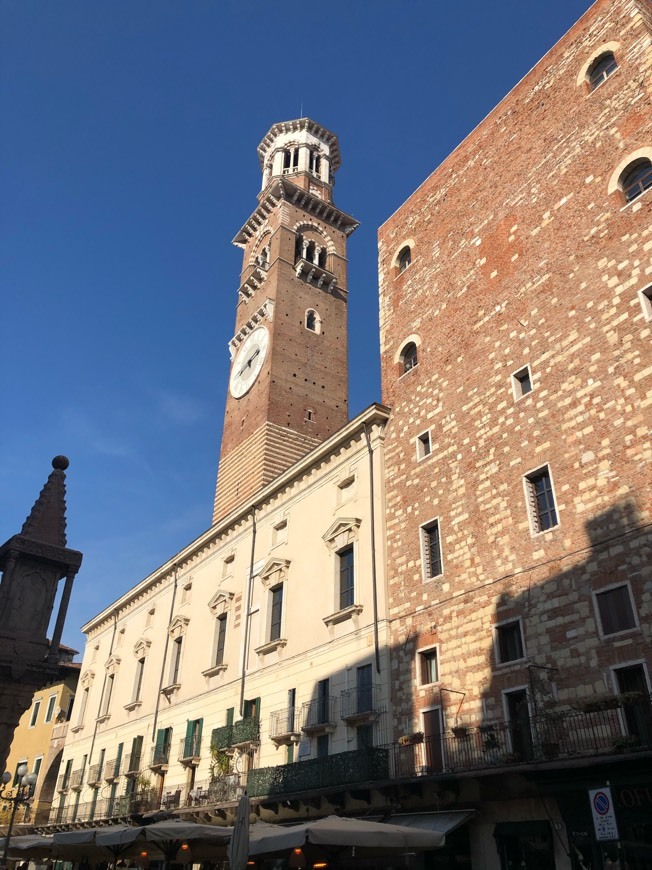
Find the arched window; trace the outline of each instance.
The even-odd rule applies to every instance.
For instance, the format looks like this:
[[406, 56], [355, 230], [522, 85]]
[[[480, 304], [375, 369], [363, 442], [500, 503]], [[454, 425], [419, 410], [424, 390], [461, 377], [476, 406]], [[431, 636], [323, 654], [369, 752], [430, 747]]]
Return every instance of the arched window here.
[[627, 203], [631, 202], [641, 195], [643, 192], [652, 186], [652, 161], [646, 157], [635, 161], [625, 169], [620, 178], [619, 185]]
[[321, 158], [318, 152], [314, 151], [310, 151], [309, 158], [309, 170], [313, 175], [320, 176]]
[[298, 163], [299, 151], [298, 147], [293, 147], [284, 149], [283, 154], [283, 174], [287, 174], [295, 172], [298, 170]]
[[405, 346], [401, 355], [401, 363], [402, 373], [407, 372], [417, 366], [418, 360], [417, 347], [415, 343], [411, 342]]
[[318, 314], [314, 309], [307, 309], [305, 317], [305, 327], [309, 330], [319, 334], [321, 333], [321, 319]]
[[408, 245], [400, 251], [398, 258], [398, 270], [399, 274], [405, 271], [411, 263], [411, 249]]
[[602, 84], [618, 67], [618, 65], [613, 52], [607, 52], [596, 59], [587, 72], [587, 79], [590, 91], [594, 90]]

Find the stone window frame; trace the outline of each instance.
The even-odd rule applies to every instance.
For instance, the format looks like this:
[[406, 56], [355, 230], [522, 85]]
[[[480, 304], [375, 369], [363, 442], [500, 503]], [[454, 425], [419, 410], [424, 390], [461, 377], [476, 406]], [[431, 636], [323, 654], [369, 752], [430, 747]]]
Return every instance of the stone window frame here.
[[609, 670], [611, 677], [611, 685], [615, 694], [619, 694], [620, 690], [616, 675], [616, 671], [635, 666], [641, 666], [644, 674], [649, 693], [652, 694], [652, 679], [646, 658], [636, 658], [636, 659], [621, 661], [609, 665]]
[[[515, 401], [522, 399], [531, 394], [534, 390], [534, 385], [531, 367], [529, 363], [522, 366], [511, 374], [511, 380], [513, 396]], [[523, 375], [526, 372], [529, 385], [529, 390], [523, 390], [523, 381], [519, 376]]]
[[[140, 662], [147, 659], [151, 645], [151, 640], [141, 637], [134, 646], [132, 651], [137, 663], [135, 677], [132, 692], [132, 698], [124, 707], [127, 711], [132, 711], [142, 705], [142, 676], [140, 682], [140, 691], [137, 695], [136, 691], [138, 684], [138, 671]], [[146, 660], [143, 665], [143, 675], [146, 664]]]
[[[360, 603], [359, 569], [359, 532], [362, 521], [359, 517], [341, 517], [334, 522], [324, 534], [322, 538], [333, 558], [332, 563], [333, 577], [332, 590], [334, 611], [323, 618], [324, 623], [330, 627], [337, 623], [356, 617], [362, 612], [364, 604]], [[340, 568], [338, 554], [350, 547], [353, 548], [354, 582], [354, 604], [344, 609], [340, 608]]]
[[271, 533], [271, 549], [287, 544], [288, 538], [289, 520], [287, 514], [284, 514], [272, 522]]
[[652, 162], [652, 146], [646, 146], [632, 151], [621, 160], [613, 171], [609, 179], [607, 186], [607, 191], [609, 195], [616, 193], [619, 195], [622, 203], [622, 209], [629, 208], [640, 202], [641, 198], [652, 190], [652, 187], [648, 187], [639, 195], [631, 200], [627, 201], [623, 192], [622, 185], [622, 181], [627, 171], [632, 165], [641, 160], [648, 160]]
[[[419, 528], [420, 546], [420, 552], [422, 568], [422, 574], [423, 582], [426, 583], [443, 577], [445, 573], [445, 565], [443, 556], [442, 535], [442, 525], [440, 516], [436, 516], [420, 524]], [[430, 574], [430, 559], [427, 553], [427, 548], [429, 548], [429, 534], [436, 527], [438, 532], [439, 561], [441, 569], [438, 574]]]
[[650, 284], [638, 291], [638, 295], [644, 318], [646, 322], [652, 322], [652, 284]]
[[[171, 620], [168, 630], [168, 635], [172, 642], [169, 662], [167, 662], [168, 670], [168, 680], [167, 685], [161, 688], [161, 693], [169, 697], [179, 690], [181, 683], [180, 678], [180, 674], [184, 656], [185, 639], [190, 619], [189, 617], [178, 614]], [[180, 653], [176, 652], [180, 641], [181, 649]], [[177, 654], [180, 658], [177, 664]], [[175, 678], [174, 673], [175, 669], [177, 673]]]
[[[305, 329], [317, 335], [321, 335], [322, 331], [322, 319], [316, 308], [311, 307], [305, 310], [304, 325]], [[314, 328], [311, 328], [308, 324], [309, 316], [314, 314]]]
[[[333, 264], [332, 259], [336, 252], [336, 247], [332, 238], [324, 228], [307, 220], [303, 219], [295, 224], [292, 228], [295, 238], [295, 252], [294, 261], [295, 267], [299, 260], [310, 262], [332, 275], [333, 273]], [[320, 253], [324, 252], [323, 267], [303, 257], [303, 251], [297, 255], [296, 248], [300, 238], [302, 242], [305, 242], [306, 249], [310, 243], [314, 243], [317, 247], [317, 239], [323, 240], [323, 244], [320, 245]], [[314, 233], [318, 239], [306, 236], [306, 233]]]
[[[496, 667], [503, 668], [514, 665], [520, 665], [527, 660], [527, 654], [523, 624], [523, 619], [521, 615], [504, 619], [492, 624], [494, 659]], [[521, 655], [513, 658], [503, 660], [501, 655], [500, 644], [500, 634], [501, 630], [513, 625], [518, 625], [520, 639]]]
[[[290, 559], [271, 557], [263, 566], [257, 574], [266, 592], [263, 605], [264, 609], [261, 621], [261, 630], [263, 634], [261, 641], [254, 651], [257, 655], [262, 656], [281, 649], [287, 645], [287, 599]], [[281, 625], [279, 638], [270, 639], [273, 593], [280, 587], [283, 591], [283, 597], [281, 613]]]
[[[531, 537], [549, 534], [561, 526], [561, 519], [552, 471], [549, 463], [543, 463], [523, 474], [522, 478], [526, 509], [529, 521]], [[540, 528], [541, 520], [534, 490], [534, 479], [545, 472], [549, 477], [553, 506], [555, 511], [556, 523], [545, 529]]]
[[336, 490], [336, 506], [338, 507], [356, 496], [357, 492], [357, 475], [356, 468], [353, 467], [346, 471], [337, 479], [335, 484]]
[[[608, 640], [619, 637], [632, 632], [640, 631], [640, 623], [634, 596], [629, 579], [625, 579], [611, 583], [603, 587], [591, 591], [598, 634], [601, 639]], [[619, 588], [626, 588], [628, 594], [629, 602], [634, 621], [634, 625], [614, 632], [605, 633], [603, 625], [601, 612], [599, 602], [599, 596]]]
[[80, 703], [77, 720], [75, 725], [70, 726], [70, 732], [75, 733], [83, 729], [88, 706], [88, 702], [90, 698], [90, 692], [95, 676], [95, 671], [88, 669], [80, 676], [79, 685], [81, 688]]
[[57, 700], [57, 693], [48, 695], [47, 704], [44, 717], [44, 723], [49, 724], [55, 717], [55, 707]]
[[[408, 272], [414, 260], [414, 252], [416, 244], [414, 238], [405, 238], [395, 248], [391, 258], [391, 267], [394, 273], [394, 279], [398, 278]], [[409, 250], [410, 262], [401, 269], [401, 259], [406, 249]]]
[[416, 457], [419, 462], [426, 459], [432, 455], [432, 444], [431, 429], [429, 428], [415, 436]]
[[[441, 684], [441, 668], [440, 643], [432, 643], [417, 649], [415, 655], [416, 682], [418, 688], [423, 689]], [[437, 679], [433, 682], [424, 682], [422, 678], [423, 670], [423, 657], [427, 654], [435, 651], [437, 667]]]
[[621, 43], [617, 41], [609, 41], [594, 49], [579, 70], [576, 81], [577, 87], [583, 87], [587, 96], [597, 91], [607, 79], [592, 89], [590, 88], [589, 76], [591, 68], [604, 56], [609, 53], [613, 54], [618, 64], [617, 68], [606, 78], [611, 78], [621, 68], [616, 57], [621, 48]]
[[42, 703], [42, 698], [38, 698], [34, 699], [32, 707], [32, 711], [29, 723], [28, 728], [32, 729], [38, 724], [38, 720]]
[[[397, 370], [398, 379], [400, 380], [418, 368], [420, 359], [420, 350], [422, 343], [420, 336], [416, 334], [412, 334], [403, 339], [397, 351], [394, 356], [394, 364]], [[404, 364], [404, 358], [405, 350], [412, 344], [416, 345], [417, 353], [417, 362], [410, 368], [405, 371]]]
[[211, 665], [206, 669], [202, 671], [202, 676], [211, 677], [221, 674], [228, 669], [228, 662], [216, 663], [217, 647], [219, 637], [218, 620], [222, 619], [226, 619], [226, 631], [228, 631], [229, 615], [232, 611], [232, 607], [235, 595], [233, 591], [223, 589], [217, 591], [212, 597], [208, 603], [208, 607], [214, 619], [214, 627], [212, 644], [211, 649]]

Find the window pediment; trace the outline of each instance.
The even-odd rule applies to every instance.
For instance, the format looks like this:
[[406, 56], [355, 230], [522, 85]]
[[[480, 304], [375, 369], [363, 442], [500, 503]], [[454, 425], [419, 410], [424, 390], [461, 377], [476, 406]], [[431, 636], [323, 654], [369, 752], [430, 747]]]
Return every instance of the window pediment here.
[[119, 656], [115, 655], [111, 655], [107, 660], [105, 667], [107, 673], [111, 674], [116, 672], [120, 664], [121, 660]]
[[285, 581], [287, 579], [290, 560], [273, 557], [268, 560], [260, 571], [259, 576], [261, 580], [266, 587]]
[[171, 622], [168, 630], [171, 637], [176, 638], [185, 634], [185, 631], [189, 622], [189, 618], [185, 616], [177, 615]]
[[211, 612], [215, 615], [226, 612], [229, 608], [234, 597], [234, 592], [223, 589], [215, 593], [208, 603], [208, 606]]
[[135, 657], [139, 659], [147, 655], [151, 644], [151, 640], [141, 638], [135, 645], [133, 651]]
[[359, 528], [361, 524], [361, 519], [354, 517], [343, 517], [336, 520], [329, 528], [322, 537], [324, 541], [331, 550], [338, 550], [353, 543], [357, 540]]
[[86, 688], [90, 687], [90, 686], [93, 681], [95, 677], [95, 672], [91, 670], [87, 670], [81, 675], [80, 682], [83, 687]]

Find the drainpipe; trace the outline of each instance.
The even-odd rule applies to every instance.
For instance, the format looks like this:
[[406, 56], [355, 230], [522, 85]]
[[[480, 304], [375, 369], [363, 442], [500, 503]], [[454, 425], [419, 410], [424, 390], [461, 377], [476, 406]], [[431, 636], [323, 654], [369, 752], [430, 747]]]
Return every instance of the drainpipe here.
[[250, 630], [250, 612], [252, 593], [256, 535], [256, 505], [252, 505], [252, 539], [249, 570], [249, 576], [245, 614], [243, 658], [242, 658], [241, 681], [239, 709], [239, 714], [242, 718], [243, 711], [246, 671], [250, 638], [249, 634]]
[[[161, 692], [163, 685], [165, 670], [167, 659], [170, 637], [169, 630], [166, 633], [164, 653], [162, 660], [159, 684], [156, 700], [153, 722], [151, 742], [154, 742], [156, 735], [157, 723], [160, 705]], [[168, 628], [172, 620], [176, 598], [178, 582], [178, 566], [175, 562], [174, 567], [174, 578], [173, 591], [168, 622]]]
[[364, 427], [365, 438], [367, 445], [369, 461], [370, 512], [370, 521], [371, 531], [370, 535], [371, 541], [372, 594], [373, 606], [375, 660], [376, 672], [380, 675], [380, 662], [378, 616], [377, 583], [376, 553], [375, 532], [375, 496], [373, 452], [368, 427], [365, 422]]

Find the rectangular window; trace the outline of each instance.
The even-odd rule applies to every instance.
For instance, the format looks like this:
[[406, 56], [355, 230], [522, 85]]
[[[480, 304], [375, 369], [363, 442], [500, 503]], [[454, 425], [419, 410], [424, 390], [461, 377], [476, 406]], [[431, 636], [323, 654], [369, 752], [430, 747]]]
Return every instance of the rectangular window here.
[[322, 734], [317, 737], [317, 758], [323, 758], [328, 757], [329, 753], [329, 734]]
[[438, 682], [439, 678], [438, 665], [438, 651], [436, 647], [431, 649], [425, 650], [418, 653], [419, 680], [421, 685], [427, 685]]
[[288, 523], [286, 519], [285, 519], [275, 524], [272, 529], [272, 546], [276, 546], [287, 542], [287, 535]]
[[424, 574], [426, 580], [443, 574], [439, 521], [436, 520], [427, 524], [422, 527], [422, 541]]
[[282, 634], [282, 619], [283, 597], [283, 585], [281, 584], [271, 589], [271, 609], [270, 632], [270, 641], [280, 640]]
[[222, 579], [225, 579], [231, 576], [233, 572], [234, 561], [235, 557], [234, 554], [230, 554], [224, 558], [222, 566]]
[[54, 715], [55, 706], [57, 698], [56, 694], [49, 697], [45, 717], [45, 723], [50, 723]]
[[636, 628], [637, 626], [630, 590], [628, 584], [623, 584], [594, 594], [597, 606], [602, 634], [606, 636]]
[[224, 664], [225, 644], [226, 638], [227, 618], [227, 614], [222, 614], [216, 618], [216, 627], [214, 666], [218, 666]]
[[557, 525], [558, 521], [552, 485], [551, 473], [547, 465], [525, 476], [525, 482], [532, 527], [535, 533], [543, 532]]
[[179, 637], [174, 640], [173, 644], [171, 665], [170, 678], [170, 685], [175, 685], [179, 682], [181, 659], [183, 637]]
[[529, 366], [525, 366], [512, 375], [512, 383], [515, 400], [526, 395], [532, 391], [532, 385], [531, 374]]
[[416, 442], [417, 452], [417, 459], [422, 459], [431, 454], [431, 440], [430, 431], [426, 431], [417, 436]]
[[652, 321], [652, 285], [640, 291], [639, 290], [639, 295], [644, 316], [646, 321]]
[[86, 711], [89, 695], [89, 687], [85, 687], [83, 690], [79, 712], [78, 725], [81, 726], [84, 721]]
[[43, 756], [39, 756], [34, 759], [32, 771], [37, 777], [37, 781], [31, 788], [30, 795], [33, 795], [38, 779], [42, 765], [43, 760]]
[[152, 623], [154, 618], [155, 612], [155, 608], [153, 607], [147, 611], [146, 622], [146, 627], [150, 627]]
[[109, 712], [113, 692], [115, 675], [113, 674], [109, 674], [106, 681], [105, 690], [100, 716], [107, 716]]
[[183, 585], [181, 593], [181, 599], [180, 603], [181, 605], [189, 603], [191, 596], [192, 582], [188, 581]]
[[135, 679], [134, 683], [133, 700], [138, 702], [141, 698], [141, 695], [144, 671], [145, 663], [145, 659], [144, 657], [137, 660]]
[[357, 667], [356, 677], [357, 713], [367, 713], [373, 711], [373, 697], [372, 674], [372, 668], [371, 664], [361, 666]]
[[520, 620], [514, 620], [495, 627], [496, 637], [496, 643], [498, 663], [502, 664], [524, 658], [524, 652]]
[[339, 609], [341, 610], [354, 605], [354, 555], [353, 546], [349, 546], [338, 553], [339, 569]]
[[34, 703], [30, 720], [29, 727], [32, 728], [36, 725], [38, 718], [41, 704], [41, 700], [36, 700]]
[[67, 705], [65, 721], [70, 721], [71, 719], [75, 699], [75, 695], [71, 694], [68, 700], [68, 705]]
[[287, 722], [287, 728], [288, 732], [294, 732], [296, 727], [295, 722], [296, 698], [296, 689], [294, 688], [288, 690], [288, 699]]
[[328, 678], [318, 681], [317, 724], [322, 724], [330, 721], [330, 682]]

